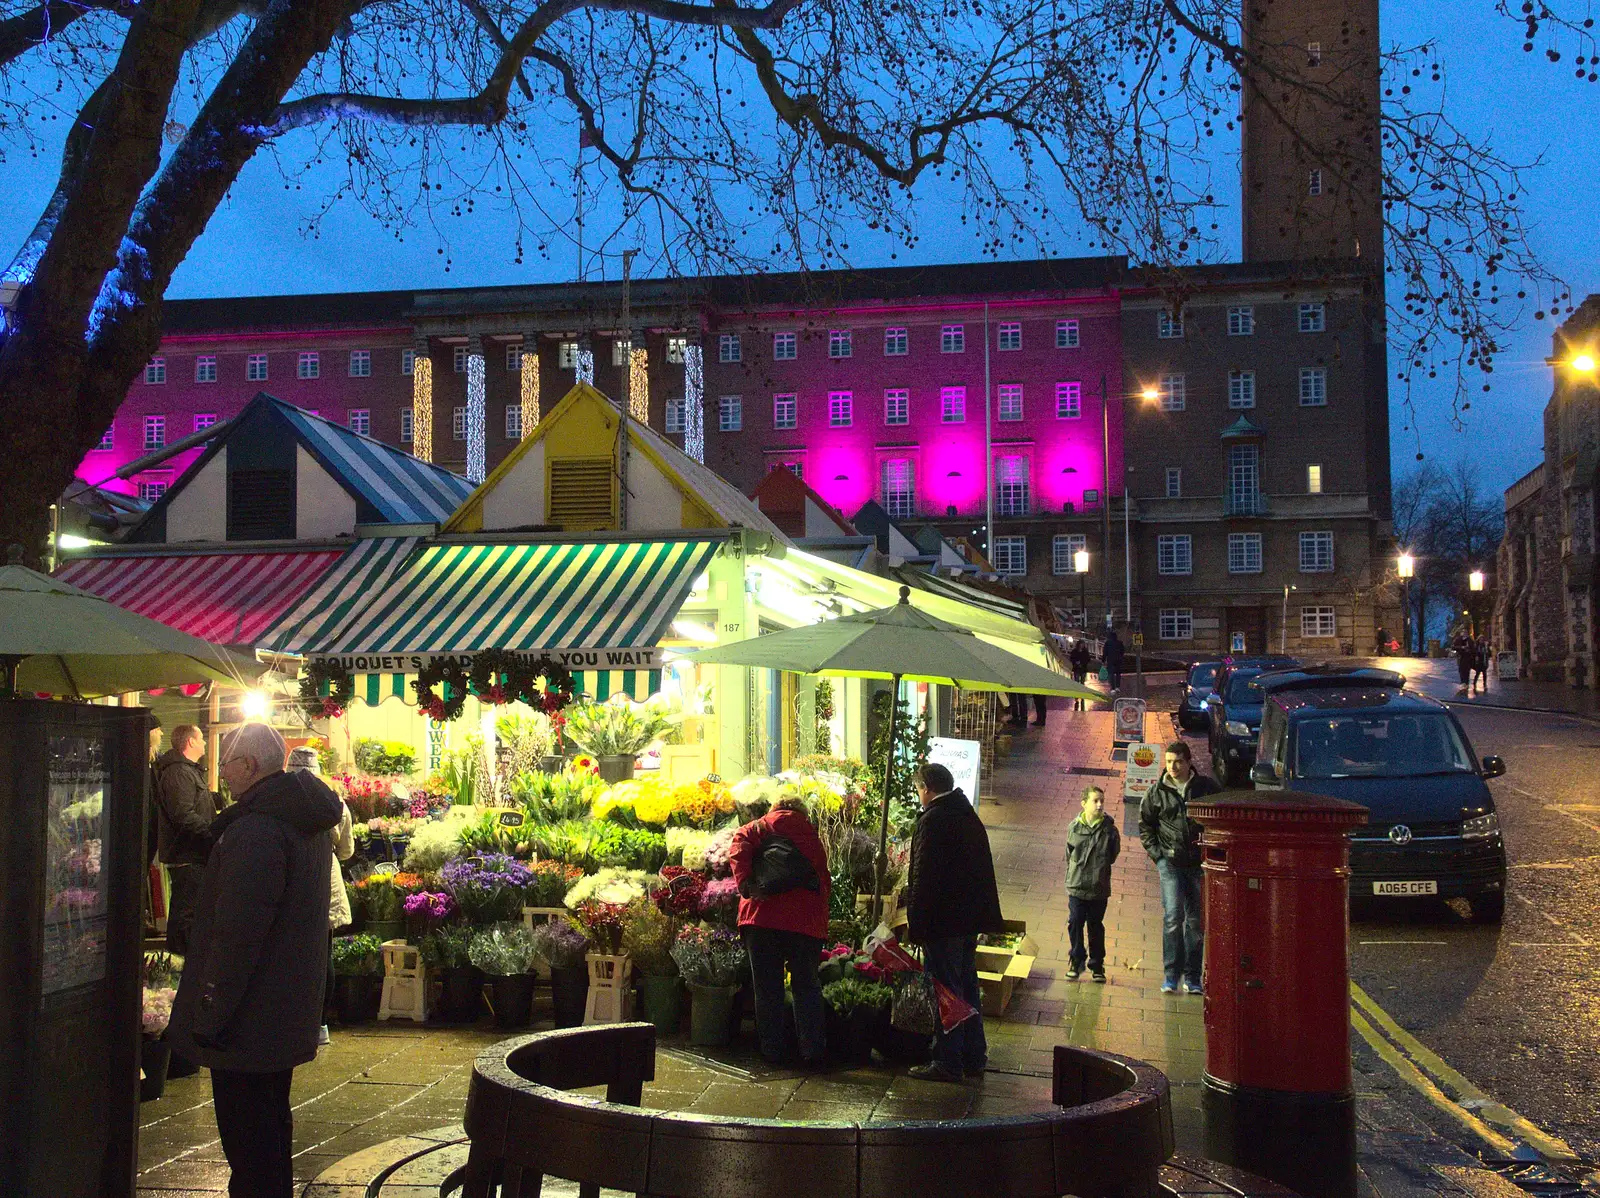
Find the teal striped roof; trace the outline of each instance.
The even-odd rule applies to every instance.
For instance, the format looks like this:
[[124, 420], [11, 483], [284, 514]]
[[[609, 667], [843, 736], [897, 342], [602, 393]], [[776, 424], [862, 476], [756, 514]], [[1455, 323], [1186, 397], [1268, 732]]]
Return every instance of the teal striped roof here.
[[302, 653], [339, 631], [354, 610], [388, 586], [416, 552], [421, 543], [420, 538], [386, 537], [358, 541], [276, 622], [262, 641], [270, 651]]

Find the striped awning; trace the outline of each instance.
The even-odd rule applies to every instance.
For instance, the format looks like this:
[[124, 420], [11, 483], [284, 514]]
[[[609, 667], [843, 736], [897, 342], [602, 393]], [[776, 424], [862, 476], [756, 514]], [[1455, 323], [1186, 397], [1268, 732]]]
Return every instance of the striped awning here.
[[[581, 671], [574, 674], [578, 693], [601, 702], [623, 693], [639, 702], [660, 691], [662, 684], [662, 670], [623, 670], [619, 671]], [[368, 673], [354, 675], [355, 697], [370, 706], [376, 706], [389, 699], [397, 699], [415, 707], [416, 695], [412, 685], [418, 675], [395, 673]]]
[[322, 644], [349, 619], [354, 611], [382, 592], [408, 564], [421, 542], [417, 537], [381, 537], [362, 540], [350, 548], [275, 624], [268, 634], [267, 647], [277, 652], [304, 653], [307, 646]]
[[57, 568], [56, 576], [121, 607], [214, 643], [252, 645], [345, 555], [341, 549], [298, 552], [202, 553], [113, 556], [74, 559]]
[[[469, 654], [493, 647], [523, 653], [654, 647], [682, 606], [695, 578], [705, 569], [720, 540], [650, 542], [428, 545], [416, 551], [378, 587], [359, 589], [356, 595], [330, 594], [322, 610], [297, 612], [298, 625], [282, 630], [282, 648], [315, 656], [349, 656], [352, 672], [363, 673], [361, 656]], [[568, 663], [573, 669], [644, 664], [615, 659]]]

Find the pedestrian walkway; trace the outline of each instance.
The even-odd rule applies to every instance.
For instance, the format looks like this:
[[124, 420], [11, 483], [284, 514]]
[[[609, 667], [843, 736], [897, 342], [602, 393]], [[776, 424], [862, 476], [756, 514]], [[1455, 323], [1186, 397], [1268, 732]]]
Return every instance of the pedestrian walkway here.
[[1462, 689], [1456, 662], [1451, 658], [1436, 659], [1404, 657], [1356, 659], [1355, 664], [1374, 665], [1404, 673], [1410, 687], [1443, 701], [1481, 706], [1567, 714], [1582, 718], [1600, 719], [1600, 692], [1569, 687], [1557, 681], [1504, 679], [1491, 672], [1483, 686]]

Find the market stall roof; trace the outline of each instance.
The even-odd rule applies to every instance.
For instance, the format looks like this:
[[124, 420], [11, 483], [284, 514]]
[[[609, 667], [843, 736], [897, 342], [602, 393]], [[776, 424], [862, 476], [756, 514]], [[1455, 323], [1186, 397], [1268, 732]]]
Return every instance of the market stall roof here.
[[[452, 542], [427, 544], [412, 552], [398, 568], [384, 567], [381, 588], [358, 590], [356, 600], [330, 585], [325, 606], [306, 604], [268, 638], [268, 645], [319, 656], [472, 653], [492, 648], [521, 652], [649, 648], [656, 645], [722, 540], [690, 539], [515, 543]], [[620, 656], [590, 665], [620, 669], [640, 664]], [[355, 672], [378, 672], [382, 665], [352, 661]]]
[[123, 608], [214, 643], [251, 645], [340, 560], [345, 551], [334, 546], [323, 549], [239, 552], [228, 550], [149, 553], [118, 552], [69, 560], [59, 567], [55, 576]]
[[918, 589], [977, 606], [997, 614], [1024, 621], [1028, 620], [1027, 603], [1011, 599], [940, 573], [908, 567], [897, 567], [890, 572], [899, 580]]
[[335, 633], [357, 607], [366, 605], [374, 595], [380, 594], [408, 564], [421, 542], [415, 537], [376, 537], [360, 541], [345, 552], [341, 559], [300, 596], [299, 600], [268, 630], [264, 647], [277, 652], [299, 653]]

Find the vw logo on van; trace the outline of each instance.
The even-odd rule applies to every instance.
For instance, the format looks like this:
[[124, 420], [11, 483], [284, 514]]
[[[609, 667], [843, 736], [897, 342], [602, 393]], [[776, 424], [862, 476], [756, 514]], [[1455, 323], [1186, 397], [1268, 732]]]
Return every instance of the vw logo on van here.
[[1409, 826], [1402, 824], [1395, 824], [1388, 832], [1389, 839], [1396, 845], [1406, 845], [1413, 839], [1413, 834]]

